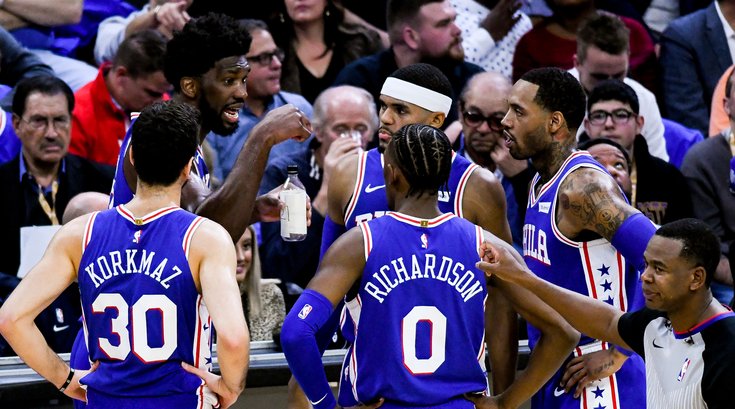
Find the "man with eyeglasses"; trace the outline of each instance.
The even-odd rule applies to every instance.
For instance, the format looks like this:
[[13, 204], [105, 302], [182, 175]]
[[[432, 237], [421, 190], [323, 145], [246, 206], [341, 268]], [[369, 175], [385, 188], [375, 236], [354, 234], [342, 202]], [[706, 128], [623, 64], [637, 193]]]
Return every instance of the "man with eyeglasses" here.
[[[459, 116], [462, 129], [459, 139], [459, 148], [457, 153], [472, 162], [494, 173], [501, 183], [505, 191], [507, 207], [507, 216], [514, 244], [518, 250], [522, 248], [522, 231], [525, 208], [520, 208], [517, 203], [525, 203], [525, 199], [517, 199], [515, 193], [517, 188], [522, 198], [527, 197], [526, 191], [528, 182], [532, 176], [515, 178], [519, 174], [530, 172], [527, 161], [512, 159], [504, 142], [501, 121], [508, 109], [507, 99], [512, 86], [510, 80], [502, 74], [494, 72], [485, 72], [477, 74], [471, 78], [459, 98]], [[514, 180], [519, 180], [520, 184], [514, 188]]]
[[[300, 95], [281, 90], [281, 70], [285, 52], [277, 47], [265, 23], [260, 20], [240, 20], [241, 25], [250, 33], [252, 40], [250, 49], [246, 57], [250, 67], [250, 73], [247, 80], [247, 96], [243, 107], [240, 112], [238, 129], [231, 135], [222, 135], [212, 132], [206, 139], [216, 154], [218, 163], [213, 172], [214, 176], [219, 180], [224, 180], [231, 171], [234, 165], [240, 150], [245, 143], [252, 129], [264, 118], [266, 114], [274, 109], [287, 104], [292, 104], [301, 110], [309, 119], [312, 115], [312, 107], [307, 100]], [[299, 151], [301, 144], [295, 141], [285, 141], [273, 147], [269, 157], [269, 163], [284, 154], [292, 154]]]
[[[24, 79], [16, 85], [12, 106], [13, 114], [13, 126], [22, 144], [21, 153], [12, 160], [0, 166], [0, 183], [2, 183], [4, 200], [0, 201], [0, 210], [4, 216], [0, 229], [0, 246], [3, 250], [0, 259], [0, 277], [17, 283], [15, 277], [20, 264], [20, 231], [22, 227], [58, 225], [71, 198], [80, 193], [90, 191], [106, 193], [110, 190], [114, 169], [110, 166], [98, 164], [68, 153], [71, 123], [71, 115], [75, 101], [72, 91], [66, 83], [53, 76], [43, 75]], [[65, 292], [50, 309], [43, 313], [43, 321], [37, 323], [55, 352], [69, 352], [80, 325], [77, 320], [81, 314], [78, 298], [78, 291], [71, 289]], [[8, 294], [0, 294], [1, 303]]]
[[633, 89], [624, 83], [616, 80], [609, 80], [601, 83], [588, 95], [587, 106], [587, 117], [584, 121], [584, 128], [587, 136], [592, 139], [607, 138], [620, 144], [627, 152], [631, 160], [631, 185], [630, 203], [655, 223], [660, 225], [676, 220], [693, 216], [690, 193], [683, 175], [676, 167], [652, 155], [649, 151], [646, 141], [640, 134], [646, 118], [639, 114], [639, 102]]
[[[580, 28], [577, 34], [577, 51], [574, 57], [574, 68], [568, 71], [579, 80], [586, 94], [590, 93], [598, 83], [608, 79], [616, 79], [624, 82], [634, 89], [641, 106], [642, 114], [646, 119], [641, 132], [647, 142], [651, 154], [666, 161], [669, 160], [664, 137], [664, 127], [654, 94], [637, 81], [628, 77], [630, 53], [630, 37], [628, 29], [619, 17], [605, 13], [601, 13], [586, 21]], [[580, 137], [582, 130], [581, 126], [576, 137]]]

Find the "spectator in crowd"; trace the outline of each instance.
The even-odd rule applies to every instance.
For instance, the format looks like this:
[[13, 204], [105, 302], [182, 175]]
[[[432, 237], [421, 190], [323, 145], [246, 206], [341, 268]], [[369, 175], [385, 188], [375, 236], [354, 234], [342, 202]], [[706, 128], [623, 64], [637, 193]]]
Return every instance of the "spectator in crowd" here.
[[457, 13], [456, 24], [462, 30], [463, 46], [465, 53], [465, 60], [480, 66], [485, 70], [499, 72], [510, 79], [512, 75], [512, 65], [513, 57], [517, 43], [524, 34], [532, 29], [532, 23], [530, 19], [520, 8], [523, 2], [519, 0], [450, 0], [451, 5]]
[[[18, 83], [13, 101], [13, 126], [22, 143], [22, 150], [14, 159], [0, 166], [0, 181], [5, 187], [5, 199], [0, 204], [0, 209], [7, 217], [0, 230], [0, 244], [5, 249], [0, 264], [0, 276], [4, 277], [3, 282], [13, 282], [0, 296], [3, 299], [18, 281], [14, 279], [20, 264], [20, 228], [27, 226], [58, 225], [71, 199], [79, 193], [92, 191], [108, 193], [111, 186], [113, 167], [97, 164], [67, 153], [70, 136], [71, 115], [74, 105], [74, 97], [72, 91], [62, 80], [52, 76], [41, 75], [24, 79]], [[80, 325], [77, 320], [81, 315], [77, 288], [70, 287], [39, 316], [36, 323], [55, 352], [69, 352]], [[0, 349], [4, 349], [3, 353], [13, 353], [0, 342]]]
[[[640, 103], [641, 115], [646, 118], [641, 133], [646, 140], [649, 150], [653, 155], [666, 161], [669, 159], [664, 138], [664, 128], [656, 99], [653, 93], [647, 89], [637, 81], [628, 77], [630, 50], [630, 39], [629, 30], [619, 16], [600, 13], [592, 16], [581, 25], [577, 33], [576, 53], [573, 57], [574, 67], [569, 72], [579, 80], [588, 95], [599, 83], [610, 78], [619, 80], [624, 82], [634, 90]], [[580, 127], [578, 136], [584, 130]]]
[[22, 151], [16, 158], [0, 167], [0, 180], [5, 188], [6, 199], [0, 203], [0, 209], [7, 217], [0, 232], [0, 244], [4, 249], [4, 256], [0, 261], [0, 272], [15, 275], [20, 263], [20, 228], [25, 226], [58, 224], [70, 199], [77, 194], [86, 191], [109, 192], [114, 168], [97, 164], [67, 153], [70, 138], [71, 114], [74, 107], [74, 97], [69, 87], [59, 78], [48, 76], [38, 76], [23, 80], [17, 85], [13, 103], [13, 126], [22, 143]]
[[[523, 233], [523, 217], [526, 201], [517, 202], [514, 189], [511, 179], [529, 167], [525, 160], [517, 160], [511, 157], [505, 143], [505, 138], [502, 133], [503, 128], [501, 122], [508, 109], [507, 101], [512, 85], [507, 77], [495, 72], [484, 72], [472, 77], [459, 98], [459, 116], [462, 129], [460, 136], [460, 148], [456, 153], [494, 173], [504, 188], [507, 207], [507, 216], [514, 244], [518, 249], [522, 249]], [[525, 184], [523, 190], [522, 197], [527, 197]], [[519, 203], [523, 204], [523, 209], [519, 209]]]
[[279, 333], [285, 317], [285, 307], [283, 294], [278, 286], [279, 280], [261, 278], [261, 264], [258, 249], [257, 236], [252, 225], [247, 228], [242, 236], [235, 245], [237, 259], [236, 278], [239, 285], [245, 317], [249, 328], [251, 341], [270, 341], [274, 339], [274, 335]]
[[589, 138], [606, 138], [618, 142], [627, 152], [631, 159], [630, 173], [632, 185], [629, 202], [655, 223], [659, 225], [683, 218], [692, 217], [693, 213], [689, 190], [682, 174], [676, 167], [650, 154], [646, 141], [640, 134], [646, 119], [640, 112], [640, 105], [634, 90], [623, 82], [616, 80], [607, 80], [596, 86], [588, 96], [587, 107], [587, 115], [584, 121], [584, 130]]
[[728, 68], [722, 75], [718, 81], [712, 96], [709, 121], [709, 132], [706, 136], [713, 136], [718, 134], [730, 127], [729, 117], [724, 108], [723, 100], [726, 98], [725, 89], [732, 73], [735, 68], [735, 65]]
[[580, 150], [586, 150], [598, 162], [603, 165], [620, 187], [630, 202], [632, 192], [632, 183], [630, 177], [631, 161], [628, 152], [618, 143], [610, 139], [599, 137], [601, 138], [590, 139], [580, 142], [577, 147]]
[[[548, 3], [554, 12], [552, 16], [544, 19], [530, 31], [524, 35], [518, 43], [514, 57], [513, 66], [513, 77], [515, 81], [527, 71], [533, 68], [546, 67], [557, 67], [570, 70], [574, 65], [573, 57], [577, 49], [576, 40], [578, 30], [586, 20], [598, 13], [593, 0], [583, 0], [571, 2], [567, 2], [560, 0], [549, 0]], [[638, 21], [625, 17], [620, 17], [630, 32], [630, 75], [650, 89], [655, 89], [657, 79], [656, 72], [656, 65], [653, 42], [647, 31]]]
[[137, 32], [150, 29], [156, 30], [170, 40], [175, 30], [181, 30], [186, 22], [190, 19], [187, 10], [194, 0], [151, 0], [140, 10], [136, 10], [126, 16], [111, 16], [102, 21], [99, 26], [94, 48], [94, 58], [96, 63], [100, 65], [107, 61], [112, 61], [121, 43], [127, 38]]
[[735, 3], [728, 0], [715, 0], [707, 8], [677, 19], [670, 23], [661, 38], [660, 62], [662, 74], [662, 98], [667, 117], [688, 127], [698, 130], [704, 135], [708, 135], [708, 123], [710, 115], [710, 106], [718, 79], [733, 64], [735, 53], [735, 44], [732, 40], [733, 33], [732, 24], [735, 24], [735, 15]]
[[75, 93], [76, 104], [72, 116], [73, 123], [70, 147], [70, 153], [95, 161], [115, 166], [122, 141], [130, 124], [130, 113], [140, 111], [146, 106], [162, 98], [171, 89], [163, 73], [163, 58], [167, 41], [157, 31], [145, 30], [134, 34], [122, 43], [113, 61], [104, 63], [100, 68], [96, 79], [83, 87]]
[[15, 0], [10, 2], [4, 2], [0, 11], [0, 25], [9, 30], [18, 41], [33, 52], [45, 63], [52, 67], [57, 75], [65, 81], [75, 91], [94, 79], [97, 69], [83, 61], [85, 57], [83, 53], [84, 48], [90, 45], [97, 33], [98, 24], [105, 18], [114, 15], [127, 15], [136, 8], [121, 0], [71, 0], [53, 1]]
[[[345, 67], [335, 81], [335, 85], [352, 85], [366, 89], [377, 102], [384, 82], [396, 69], [420, 62], [429, 63], [439, 68], [447, 77], [451, 83], [453, 97], [459, 95], [469, 79], [475, 74], [482, 71], [481, 67], [464, 61], [464, 52], [462, 45], [461, 31], [454, 23], [456, 13], [448, 0], [390, 0], [388, 4], [387, 21], [391, 47], [376, 54], [360, 59]], [[454, 103], [444, 123], [448, 125], [458, 119], [456, 102]]]
[[714, 277], [713, 292], [720, 302], [729, 303], [733, 295], [732, 266], [727, 259], [727, 251], [735, 241], [735, 196], [730, 190], [728, 184], [729, 180], [730, 164], [735, 154], [735, 138], [732, 131], [735, 127], [735, 87], [733, 87], [733, 77], [732, 73], [727, 83], [726, 92], [727, 96], [724, 100], [724, 109], [730, 119], [730, 127], [719, 134], [708, 138], [692, 147], [685, 157], [682, 167], [682, 172], [685, 176], [692, 194], [692, 198], [695, 217], [704, 221], [717, 235], [722, 243], [721, 258]]
[[344, 9], [338, 0], [320, 0], [309, 2], [303, 2], [295, 0], [279, 0], [278, 16], [272, 24], [272, 32], [275, 36], [276, 44], [286, 52], [283, 68], [283, 89], [302, 95], [312, 103], [320, 92], [332, 85], [341, 69], [356, 59], [375, 53], [383, 48], [379, 34], [375, 31], [364, 26], [346, 21]]
[[322, 229], [327, 211], [327, 187], [335, 166], [348, 158], [355, 157], [360, 150], [366, 148], [378, 126], [378, 119], [373, 99], [367, 91], [351, 86], [339, 86], [329, 88], [320, 94], [314, 104], [313, 137], [301, 146], [299, 151], [279, 157], [267, 166], [260, 189], [261, 195], [282, 184], [287, 179], [287, 165], [296, 164], [299, 168], [299, 176], [312, 203], [312, 226], [308, 229], [306, 239], [299, 242], [286, 242], [280, 237], [280, 222], [261, 223], [261, 250], [263, 274], [267, 277], [281, 279], [287, 298], [287, 306], [291, 306], [298, 296], [298, 289], [289, 284], [293, 283], [303, 289], [311, 279], [319, 263]]
[[[253, 128], [271, 111], [286, 104], [291, 104], [297, 107], [308, 117], [312, 117], [312, 106], [300, 95], [281, 90], [282, 64], [285, 55], [282, 49], [278, 48], [265, 23], [260, 20], [242, 20], [241, 24], [251, 34], [252, 42], [246, 58], [250, 67], [250, 72], [247, 79], [247, 94], [243, 108], [240, 110], [237, 130], [230, 135], [223, 135], [216, 132], [211, 133], [207, 139], [209, 145], [214, 151], [218, 165], [214, 170], [214, 174], [218, 180], [223, 180], [228, 176], [236, 162], [238, 155], [248, 138]], [[274, 147], [271, 151], [271, 160], [282, 154], [289, 154], [300, 150], [301, 144], [294, 141], [286, 141]]]

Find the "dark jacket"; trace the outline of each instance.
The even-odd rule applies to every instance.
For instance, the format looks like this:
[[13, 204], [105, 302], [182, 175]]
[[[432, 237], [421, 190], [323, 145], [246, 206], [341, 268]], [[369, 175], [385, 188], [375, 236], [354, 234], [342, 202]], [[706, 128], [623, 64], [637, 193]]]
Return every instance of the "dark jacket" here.
[[[333, 49], [330, 65], [324, 75], [323, 80], [327, 87], [331, 85], [340, 71], [348, 64], [362, 57], [373, 54], [383, 49], [381, 41], [377, 32], [354, 24], [340, 24], [338, 31], [339, 35], [335, 40], [335, 45]], [[279, 44], [286, 52], [286, 56], [283, 62], [281, 84], [283, 90], [302, 95], [312, 104], [319, 92], [304, 92], [305, 88], [301, 84], [301, 75], [298, 64], [296, 52], [290, 39], [282, 39]]]
[[662, 35], [661, 40], [660, 62], [662, 73], [662, 86], [665, 116], [687, 127], [698, 130], [707, 136], [710, 113], [710, 104], [714, 90], [721, 76], [729, 66], [733, 64], [724, 30], [713, 1], [708, 7], [672, 21]]
[[694, 216], [689, 188], [683, 175], [676, 167], [659, 158], [653, 156], [649, 153], [646, 140], [640, 135], [635, 137], [633, 154], [638, 176], [636, 200], [635, 206], [656, 224], [663, 224], [673, 221]]
[[[4, 219], [0, 229], [0, 246], [3, 250], [0, 259], [0, 272], [12, 275], [16, 274], [20, 261], [20, 228], [25, 226], [42, 225], [52, 224], [41, 207], [31, 185], [31, 181], [26, 178], [20, 181], [20, 154], [15, 159], [0, 166], [0, 183], [4, 188], [3, 200], [0, 200], [0, 212]], [[65, 171], [60, 174], [58, 192], [56, 196], [55, 211], [60, 221], [70, 199], [77, 194], [88, 191], [94, 191], [104, 193], [110, 192], [114, 171], [113, 167], [94, 163], [73, 155], [69, 154], [65, 157]]]

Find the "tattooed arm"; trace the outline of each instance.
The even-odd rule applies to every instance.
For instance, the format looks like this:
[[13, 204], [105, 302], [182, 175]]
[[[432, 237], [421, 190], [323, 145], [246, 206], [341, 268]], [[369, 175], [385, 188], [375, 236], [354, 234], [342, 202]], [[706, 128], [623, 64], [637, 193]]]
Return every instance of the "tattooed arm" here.
[[626, 219], [640, 212], [627, 203], [614, 180], [608, 175], [590, 168], [579, 168], [570, 174], [561, 184], [558, 196], [557, 225], [567, 237], [574, 238], [584, 231], [591, 231], [611, 241], [616, 232]]

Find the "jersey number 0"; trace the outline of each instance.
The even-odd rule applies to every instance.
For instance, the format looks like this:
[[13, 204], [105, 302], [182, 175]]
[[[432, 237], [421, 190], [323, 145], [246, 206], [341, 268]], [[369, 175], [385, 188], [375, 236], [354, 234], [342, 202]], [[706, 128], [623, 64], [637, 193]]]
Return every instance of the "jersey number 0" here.
[[[414, 375], [424, 375], [433, 373], [445, 362], [446, 354], [447, 318], [435, 306], [416, 306], [402, 319], [402, 332], [403, 358], [405, 367]], [[417, 326], [419, 322], [425, 322], [429, 324], [431, 328], [430, 343], [431, 356], [427, 358], [418, 358], [416, 352]]]

